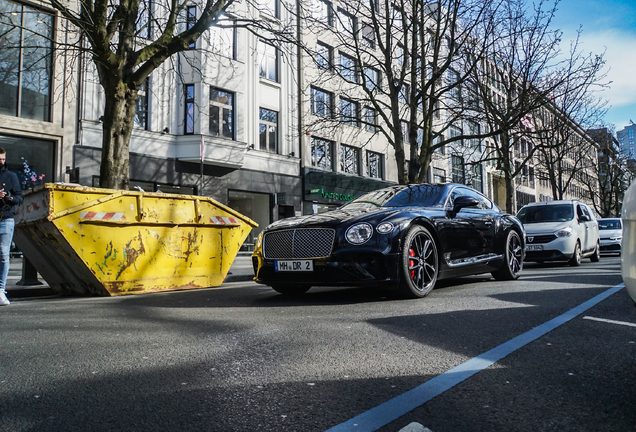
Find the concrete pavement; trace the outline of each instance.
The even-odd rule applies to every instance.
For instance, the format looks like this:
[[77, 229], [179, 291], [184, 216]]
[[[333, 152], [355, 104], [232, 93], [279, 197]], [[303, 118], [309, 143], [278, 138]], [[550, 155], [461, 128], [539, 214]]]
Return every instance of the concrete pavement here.
[[[47, 284], [45, 280], [38, 275], [38, 285], [24, 285], [18, 284], [22, 278], [22, 257], [11, 258], [10, 269], [6, 287], [5, 287], [9, 300], [17, 298], [49, 296], [56, 295], [52, 288]], [[224, 282], [225, 283], [241, 281], [251, 281], [254, 277], [251, 259], [251, 253], [245, 253], [241, 252], [236, 258]]]

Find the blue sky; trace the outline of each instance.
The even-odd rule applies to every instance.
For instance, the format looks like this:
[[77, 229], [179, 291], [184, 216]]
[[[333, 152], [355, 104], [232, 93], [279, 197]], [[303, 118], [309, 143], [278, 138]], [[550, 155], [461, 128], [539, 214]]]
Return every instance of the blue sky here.
[[567, 50], [569, 46], [569, 41], [575, 38], [577, 29], [582, 26], [582, 49], [586, 52], [601, 53], [606, 49], [605, 57], [607, 61], [608, 80], [612, 81], [611, 88], [600, 94], [603, 98], [608, 99], [611, 107], [605, 118], [607, 123], [613, 123], [618, 131], [629, 124], [630, 118], [636, 122], [636, 0], [562, 0], [559, 4], [554, 23], [555, 28], [559, 28], [564, 32], [562, 46], [562, 50]]

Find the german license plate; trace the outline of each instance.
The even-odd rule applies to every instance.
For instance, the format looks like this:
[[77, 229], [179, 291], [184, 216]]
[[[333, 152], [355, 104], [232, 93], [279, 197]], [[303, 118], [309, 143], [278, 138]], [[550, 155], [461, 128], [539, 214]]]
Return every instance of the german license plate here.
[[542, 251], [543, 249], [543, 245], [526, 245], [525, 250], [528, 251]]
[[280, 272], [296, 272], [313, 271], [313, 260], [276, 260], [275, 263], [275, 271]]

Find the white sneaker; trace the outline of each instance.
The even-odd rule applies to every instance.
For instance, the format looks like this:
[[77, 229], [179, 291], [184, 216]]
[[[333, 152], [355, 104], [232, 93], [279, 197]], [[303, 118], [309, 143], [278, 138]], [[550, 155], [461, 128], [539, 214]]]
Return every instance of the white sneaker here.
[[10, 302], [7, 298], [4, 290], [0, 290], [0, 306], [9, 305], [10, 303]]

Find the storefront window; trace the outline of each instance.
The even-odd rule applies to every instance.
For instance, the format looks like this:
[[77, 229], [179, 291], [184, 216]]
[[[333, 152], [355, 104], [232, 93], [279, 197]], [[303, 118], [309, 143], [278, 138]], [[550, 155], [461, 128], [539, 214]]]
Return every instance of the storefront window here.
[[26, 162], [29, 169], [37, 174], [39, 181], [39, 176], [44, 175], [41, 182], [51, 182], [55, 181], [54, 177], [55, 165], [55, 146], [54, 142], [29, 138], [0, 135], [0, 146], [7, 152], [7, 168], [17, 174], [23, 189], [28, 187], [24, 163]]

